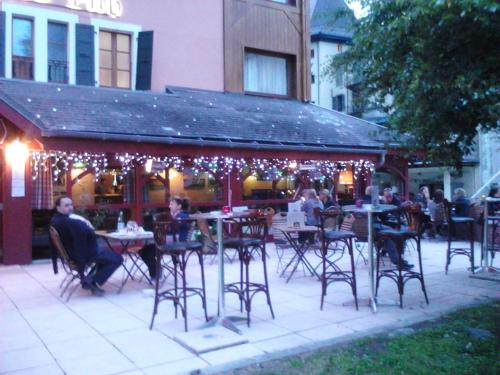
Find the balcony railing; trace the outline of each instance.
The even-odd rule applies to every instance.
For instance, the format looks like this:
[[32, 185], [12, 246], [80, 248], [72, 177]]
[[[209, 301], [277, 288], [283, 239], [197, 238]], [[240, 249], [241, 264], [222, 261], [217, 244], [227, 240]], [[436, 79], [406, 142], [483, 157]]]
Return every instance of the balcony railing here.
[[48, 82], [67, 83], [68, 81], [68, 63], [65, 61], [52, 60], [48, 60]]
[[34, 62], [33, 57], [29, 57], [13, 56], [12, 63], [12, 74], [13, 78], [19, 79], [32, 80], [34, 79], [34, 68], [33, 70]]

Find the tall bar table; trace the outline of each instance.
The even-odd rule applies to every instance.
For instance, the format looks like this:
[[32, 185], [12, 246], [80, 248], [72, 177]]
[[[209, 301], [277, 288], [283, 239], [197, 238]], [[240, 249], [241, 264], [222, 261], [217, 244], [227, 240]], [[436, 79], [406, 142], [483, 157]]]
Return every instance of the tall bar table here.
[[245, 318], [233, 316], [227, 316], [225, 311], [224, 274], [224, 256], [223, 233], [223, 221], [226, 219], [233, 219], [249, 217], [251, 212], [232, 213], [224, 214], [220, 212], [212, 212], [210, 213], [203, 213], [190, 215], [190, 219], [216, 220], [217, 224], [218, 272], [218, 312], [217, 316], [210, 320], [203, 328], [218, 325], [225, 327], [241, 335], [241, 331], [232, 323], [235, 321], [246, 320]]
[[[500, 273], [498, 268], [494, 267], [489, 264], [489, 253], [488, 230], [488, 226], [490, 222], [495, 221], [500, 221], [500, 215], [495, 215], [495, 213], [490, 214], [488, 211], [488, 203], [500, 203], [500, 198], [485, 197], [483, 200], [484, 204], [483, 233], [482, 254], [481, 261], [481, 265], [480, 269], [470, 276], [471, 278], [484, 279], [494, 281], [500, 281]], [[493, 242], [490, 246], [496, 246]]]
[[374, 252], [373, 247], [374, 240], [373, 229], [373, 218], [374, 214], [395, 210], [397, 207], [393, 205], [381, 204], [374, 206], [370, 204], [363, 204], [361, 208], [354, 205], [347, 205], [342, 207], [343, 210], [347, 212], [358, 213], [363, 213], [367, 215], [368, 221], [368, 264], [369, 268], [370, 290], [371, 294], [367, 303], [372, 307], [373, 312], [377, 312], [377, 298], [375, 295], [375, 282], [376, 278], [375, 271]]

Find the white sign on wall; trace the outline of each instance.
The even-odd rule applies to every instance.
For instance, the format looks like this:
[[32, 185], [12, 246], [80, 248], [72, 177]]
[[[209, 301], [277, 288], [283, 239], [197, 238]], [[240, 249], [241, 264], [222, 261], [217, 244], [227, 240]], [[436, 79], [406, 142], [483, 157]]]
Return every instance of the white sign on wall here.
[[123, 8], [121, 0], [24, 0], [26, 1], [38, 3], [42, 4], [46, 4], [58, 6], [63, 6], [67, 8], [86, 11], [92, 13], [106, 15], [110, 17], [115, 18], [122, 16], [123, 12]]

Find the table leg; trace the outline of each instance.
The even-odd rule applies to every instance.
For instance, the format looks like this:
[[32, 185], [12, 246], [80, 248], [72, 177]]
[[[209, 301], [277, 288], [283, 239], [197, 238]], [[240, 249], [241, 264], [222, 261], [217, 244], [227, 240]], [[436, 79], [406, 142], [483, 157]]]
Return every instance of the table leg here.
[[371, 295], [370, 297], [371, 301], [370, 302], [373, 312], [377, 311], [376, 301], [375, 292], [376, 294], [375, 287], [375, 279], [374, 258], [373, 223], [373, 213], [369, 211], [367, 215], [368, 221], [368, 253], [369, 269], [370, 287], [370, 291]]
[[242, 334], [241, 330], [237, 328], [233, 322], [236, 321], [246, 321], [247, 318], [226, 316], [225, 309], [225, 295], [224, 288], [225, 284], [224, 275], [224, 257], [223, 234], [223, 218], [217, 218], [217, 231], [218, 253], [218, 312], [217, 317], [210, 319], [210, 321], [202, 325], [200, 328], [208, 328], [216, 325], [220, 325], [238, 334]]

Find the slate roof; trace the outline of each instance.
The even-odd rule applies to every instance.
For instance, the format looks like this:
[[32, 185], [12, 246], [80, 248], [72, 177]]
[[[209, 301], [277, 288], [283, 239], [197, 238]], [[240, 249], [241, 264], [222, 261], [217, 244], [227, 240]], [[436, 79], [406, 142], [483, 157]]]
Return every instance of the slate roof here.
[[215, 144], [220, 146], [267, 149], [296, 149], [316, 151], [330, 151], [334, 149], [350, 149], [354, 152], [367, 152], [384, 148], [385, 128], [354, 117], [299, 101], [266, 98], [246, 95], [181, 88], [171, 88], [165, 93], [145, 92], [0, 79], [0, 99], [40, 129], [43, 137], [63, 137], [108, 140], [144, 141], [158, 143], [205, 145]]
[[[348, 42], [352, 41], [352, 34], [350, 27], [354, 19], [354, 14], [350, 8], [346, 5], [345, 0], [316, 0], [316, 2], [311, 3], [314, 9], [311, 9], [311, 36], [313, 39], [337, 39]], [[336, 13], [340, 10], [347, 10], [352, 14], [352, 18], [346, 16], [335, 19]]]

